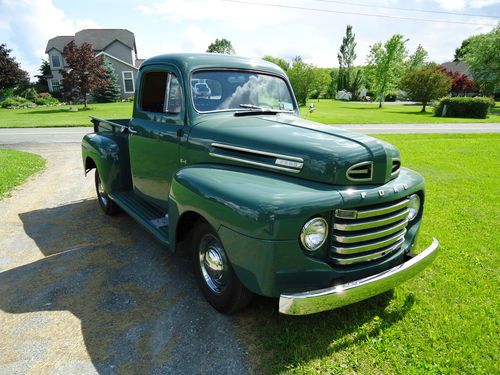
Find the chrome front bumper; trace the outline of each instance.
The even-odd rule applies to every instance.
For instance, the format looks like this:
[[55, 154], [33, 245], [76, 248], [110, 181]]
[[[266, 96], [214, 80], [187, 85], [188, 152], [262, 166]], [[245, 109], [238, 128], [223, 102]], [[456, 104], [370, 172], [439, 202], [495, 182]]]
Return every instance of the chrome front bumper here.
[[280, 295], [279, 304], [279, 309], [280, 313], [292, 315], [305, 315], [333, 309], [360, 301], [382, 293], [393, 288], [411, 278], [420, 272], [430, 264], [435, 258], [438, 252], [439, 242], [434, 238], [432, 244], [422, 252], [402, 264], [380, 273], [355, 281], [329, 288], [293, 294], [284, 294]]

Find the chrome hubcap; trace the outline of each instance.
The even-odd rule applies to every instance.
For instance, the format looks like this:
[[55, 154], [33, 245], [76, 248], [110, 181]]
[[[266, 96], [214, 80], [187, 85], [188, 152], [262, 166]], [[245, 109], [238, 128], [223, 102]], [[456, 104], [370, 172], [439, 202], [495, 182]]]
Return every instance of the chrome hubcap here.
[[107, 205], [108, 201], [108, 199], [105, 192], [101, 181], [100, 176], [98, 176], [97, 183], [97, 187], [99, 198], [105, 206]]
[[223, 292], [227, 285], [227, 279], [228, 263], [221, 243], [212, 234], [207, 234], [201, 239], [199, 250], [199, 261], [202, 274], [206, 284], [213, 293], [220, 294]]

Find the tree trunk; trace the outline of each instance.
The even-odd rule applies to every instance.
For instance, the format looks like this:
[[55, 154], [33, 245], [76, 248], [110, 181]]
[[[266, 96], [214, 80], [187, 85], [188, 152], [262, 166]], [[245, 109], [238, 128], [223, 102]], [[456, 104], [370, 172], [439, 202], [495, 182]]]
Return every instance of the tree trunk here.
[[424, 113], [426, 112], [426, 108], [427, 102], [423, 102], [423, 106], [421, 112]]
[[379, 103], [379, 108], [382, 108], [382, 100], [380, 100]]

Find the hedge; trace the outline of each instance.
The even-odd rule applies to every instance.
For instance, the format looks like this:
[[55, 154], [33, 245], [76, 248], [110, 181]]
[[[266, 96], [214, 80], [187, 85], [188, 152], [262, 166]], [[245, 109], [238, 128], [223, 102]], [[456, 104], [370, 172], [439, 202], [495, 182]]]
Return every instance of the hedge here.
[[486, 97], [447, 97], [440, 100], [437, 106], [434, 107], [435, 116], [442, 117], [474, 118], [486, 118], [495, 105], [495, 101], [493, 99]]

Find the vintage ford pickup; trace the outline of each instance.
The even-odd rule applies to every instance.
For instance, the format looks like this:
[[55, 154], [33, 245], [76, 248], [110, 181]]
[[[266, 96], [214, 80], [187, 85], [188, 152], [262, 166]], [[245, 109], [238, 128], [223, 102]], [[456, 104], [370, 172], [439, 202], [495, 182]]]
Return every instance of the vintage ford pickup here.
[[296, 100], [286, 74], [276, 65], [259, 60], [216, 54], [172, 54], [150, 58], [142, 64], [136, 82], [136, 93], [132, 118], [109, 120], [93, 118], [94, 132], [85, 136], [81, 144], [85, 172], [94, 169], [98, 202], [106, 214], [115, 214], [121, 207], [174, 252], [181, 246], [190, 250], [195, 274], [204, 295], [210, 304], [221, 312], [232, 313], [244, 307], [254, 293], [279, 299], [279, 312], [286, 314], [308, 314], [332, 309], [365, 299], [388, 290], [415, 275], [433, 261], [438, 251], [438, 240], [419, 253], [416, 248], [416, 238], [422, 219], [424, 200], [424, 181], [421, 175], [402, 166], [399, 150], [389, 144], [373, 138], [301, 119]]

